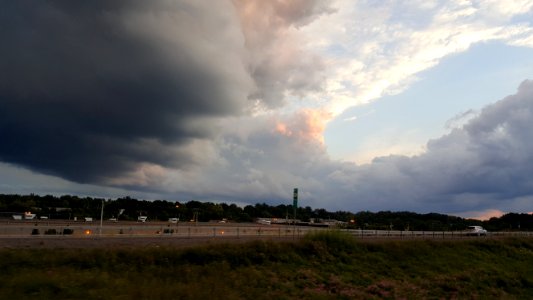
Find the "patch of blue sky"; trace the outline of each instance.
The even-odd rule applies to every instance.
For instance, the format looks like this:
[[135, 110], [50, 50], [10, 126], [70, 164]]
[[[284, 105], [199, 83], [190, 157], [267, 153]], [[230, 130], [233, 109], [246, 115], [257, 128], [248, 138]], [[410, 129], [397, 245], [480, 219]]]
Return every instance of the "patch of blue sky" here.
[[529, 13], [518, 15], [513, 16], [510, 23], [515, 24], [527, 24], [531, 25], [532, 23], [533, 11], [530, 11]]
[[[500, 43], [484, 43], [474, 46], [465, 52], [447, 57], [436, 66], [417, 75], [418, 80], [402, 93], [396, 95], [383, 97], [365, 105], [350, 108], [329, 123], [324, 136], [329, 153], [333, 159], [354, 160], [362, 156], [368, 157], [369, 153], [376, 150], [376, 155], [401, 154], [409, 154], [408, 147], [423, 147], [429, 139], [437, 138], [446, 133], [446, 122], [451, 119], [472, 109], [479, 110], [487, 105], [514, 93], [521, 82], [526, 79], [533, 79], [533, 48], [508, 46]], [[370, 149], [373, 147], [390, 147], [390, 153], [384, 153], [385, 149]], [[376, 146], [376, 141], [381, 141], [380, 146]], [[419, 152], [420, 148], [412, 151]]]
[[339, 44], [330, 44], [325, 51], [329, 56], [336, 57], [343, 57], [348, 55], [349, 53], [346, 48]]
[[391, 4], [390, 13], [391, 13], [387, 21], [393, 24], [403, 24], [412, 29], [418, 29], [427, 28], [433, 21], [433, 14], [428, 11], [435, 10], [435, 8], [431, 5], [427, 7], [420, 6], [416, 3], [402, 2], [395, 2]]

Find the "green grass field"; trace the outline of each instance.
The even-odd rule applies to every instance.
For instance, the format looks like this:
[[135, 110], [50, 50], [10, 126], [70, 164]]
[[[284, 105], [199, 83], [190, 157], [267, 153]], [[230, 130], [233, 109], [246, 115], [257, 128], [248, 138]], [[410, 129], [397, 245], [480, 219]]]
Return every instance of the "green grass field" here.
[[339, 232], [332, 231], [308, 236], [295, 242], [256, 241], [243, 244], [221, 244], [183, 249], [161, 248], [109, 249], [0, 249], [0, 298], [5, 299], [372, 299], [388, 298], [421, 299], [427, 298], [464, 299], [533, 299], [533, 239], [489, 239], [485, 238], [456, 241], [385, 241], [361, 242]]

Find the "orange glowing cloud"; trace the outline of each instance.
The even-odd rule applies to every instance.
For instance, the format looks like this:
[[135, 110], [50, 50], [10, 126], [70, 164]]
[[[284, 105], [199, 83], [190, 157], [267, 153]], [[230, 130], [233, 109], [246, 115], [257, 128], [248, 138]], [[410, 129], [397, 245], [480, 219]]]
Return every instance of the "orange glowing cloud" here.
[[277, 122], [275, 131], [281, 134], [281, 135], [290, 136], [292, 135], [292, 132], [288, 129], [286, 124], [285, 123]]
[[301, 141], [310, 142], [317, 142], [322, 145], [324, 145], [324, 136], [323, 136], [326, 124], [332, 117], [331, 113], [326, 112], [322, 110], [303, 109], [295, 114], [289, 121], [277, 121], [275, 128], [275, 132], [288, 137], [294, 137]]

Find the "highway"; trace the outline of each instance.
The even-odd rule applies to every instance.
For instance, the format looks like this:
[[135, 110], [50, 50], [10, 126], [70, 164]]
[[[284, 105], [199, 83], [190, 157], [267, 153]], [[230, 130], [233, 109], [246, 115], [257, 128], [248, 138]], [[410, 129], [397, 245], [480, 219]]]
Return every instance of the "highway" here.
[[[253, 223], [180, 222], [176, 223], [164, 222], [135, 222], [121, 221], [117, 222], [105, 221], [100, 225], [99, 221], [86, 222], [82, 221], [52, 220], [1, 220], [0, 225], [0, 238], [22, 238], [58, 236], [71, 237], [146, 237], [163, 236], [179, 238], [220, 238], [224, 237], [241, 238], [261, 237], [280, 238], [302, 237], [310, 232], [315, 232], [330, 229], [325, 227], [282, 225], [277, 224], [269, 225]], [[448, 239], [466, 238], [464, 231], [413, 231], [342, 229], [357, 238], [364, 239], [374, 238], [385, 239], [415, 239], [419, 238]], [[521, 232], [489, 232], [487, 237], [506, 236], [528, 236], [533, 237], [533, 232], [519, 231]]]

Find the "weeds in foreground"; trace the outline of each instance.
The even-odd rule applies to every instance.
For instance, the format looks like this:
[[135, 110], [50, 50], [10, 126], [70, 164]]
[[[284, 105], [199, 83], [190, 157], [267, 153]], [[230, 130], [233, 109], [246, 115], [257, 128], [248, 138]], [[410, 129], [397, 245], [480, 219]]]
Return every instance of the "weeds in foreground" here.
[[363, 243], [342, 232], [332, 231], [312, 234], [297, 242], [256, 241], [244, 244], [220, 244], [179, 250], [170, 248], [68, 250], [64, 249], [34, 249], [0, 250], [0, 299], [52, 298], [57, 299], [130, 299], [134, 298], [147, 299], [290, 299], [455, 298], [533, 298], [533, 239], [441, 241], [391, 241]]

